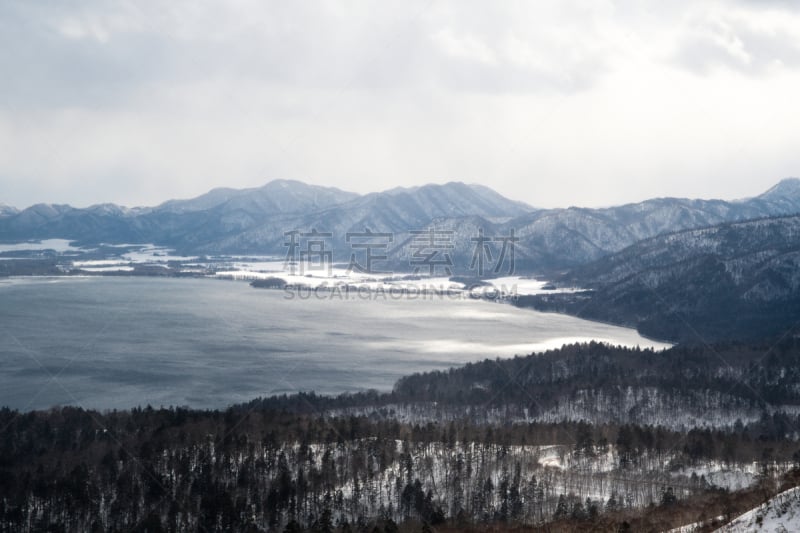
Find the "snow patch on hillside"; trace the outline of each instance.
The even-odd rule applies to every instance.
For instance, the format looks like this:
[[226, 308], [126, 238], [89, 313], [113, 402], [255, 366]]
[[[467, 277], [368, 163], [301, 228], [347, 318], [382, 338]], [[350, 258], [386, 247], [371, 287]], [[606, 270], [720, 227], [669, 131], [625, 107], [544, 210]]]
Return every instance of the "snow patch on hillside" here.
[[771, 532], [793, 532], [800, 531], [800, 487], [795, 487], [777, 495], [765, 503], [743, 514], [728, 524], [717, 530], [722, 533], [734, 533], [758, 531]]
[[86, 251], [81, 248], [72, 246], [70, 239], [44, 239], [46, 240], [25, 242], [9, 244], [0, 244], [0, 253], [24, 251], [43, 251], [50, 250], [59, 253], [78, 251]]

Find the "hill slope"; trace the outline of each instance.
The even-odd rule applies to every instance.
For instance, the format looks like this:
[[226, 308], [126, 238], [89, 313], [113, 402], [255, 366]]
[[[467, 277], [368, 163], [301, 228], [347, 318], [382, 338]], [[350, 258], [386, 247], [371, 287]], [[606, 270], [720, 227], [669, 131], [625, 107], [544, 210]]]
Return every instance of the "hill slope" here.
[[800, 487], [795, 487], [777, 495], [760, 506], [745, 513], [726, 525], [715, 531], [722, 533], [740, 533], [760, 531], [769, 532], [781, 532], [800, 531]]
[[573, 268], [621, 250], [641, 240], [665, 233], [714, 225], [727, 222], [800, 213], [800, 178], [787, 178], [760, 196], [741, 201], [703, 200], [675, 198], [657, 198], [638, 203], [600, 209], [570, 208], [537, 211], [510, 221], [503, 229], [514, 227], [520, 239], [521, 253], [534, 259], [545, 268], [556, 269]]
[[642, 241], [619, 252], [573, 270], [560, 279], [559, 283], [589, 288], [593, 291], [575, 296], [523, 298], [519, 304], [564, 311], [580, 316], [636, 326], [643, 334], [678, 341], [708, 342], [719, 339], [742, 339], [782, 335], [793, 329], [800, 318], [800, 215], [731, 223], [663, 235]]

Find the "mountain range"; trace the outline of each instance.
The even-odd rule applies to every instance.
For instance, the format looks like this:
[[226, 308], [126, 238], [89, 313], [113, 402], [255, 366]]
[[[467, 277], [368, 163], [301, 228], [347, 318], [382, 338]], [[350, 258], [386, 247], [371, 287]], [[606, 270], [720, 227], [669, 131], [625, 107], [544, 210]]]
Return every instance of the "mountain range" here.
[[64, 238], [83, 244], [137, 242], [164, 245], [189, 254], [237, 254], [285, 255], [286, 232], [293, 230], [331, 232], [329, 247], [337, 260], [347, 260], [351, 252], [346, 233], [366, 231], [391, 233], [395, 236], [389, 247], [389, 260], [397, 269], [408, 264], [413, 230], [434, 229], [453, 232], [449, 237], [454, 271], [468, 271], [479, 230], [492, 237], [516, 235], [516, 268], [519, 273], [546, 273], [570, 269], [618, 252], [635, 243], [665, 233], [751, 219], [800, 213], [800, 179], [788, 178], [757, 197], [736, 201], [660, 198], [608, 208], [585, 208], [539, 209], [502, 196], [487, 187], [456, 182], [397, 189], [363, 195], [287, 180], [274, 180], [259, 188], [243, 189], [219, 188], [189, 200], [171, 200], [157, 206], [128, 208], [106, 203], [79, 209], [59, 204], [38, 204], [19, 211], [7, 206], [0, 207], [0, 241], [17, 242], [31, 239]]
[[580, 286], [590, 290], [576, 294], [555, 294], [521, 298], [520, 304], [546, 310], [556, 310], [587, 318], [634, 326], [643, 334], [669, 340], [706, 343], [723, 339], [749, 339], [793, 334], [800, 323], [800, 214], [727, 223], [709, 227], [664, 234], [637, 242], [623, 250], [578, 267], [559, 277], [557, 283], [566, 286]]

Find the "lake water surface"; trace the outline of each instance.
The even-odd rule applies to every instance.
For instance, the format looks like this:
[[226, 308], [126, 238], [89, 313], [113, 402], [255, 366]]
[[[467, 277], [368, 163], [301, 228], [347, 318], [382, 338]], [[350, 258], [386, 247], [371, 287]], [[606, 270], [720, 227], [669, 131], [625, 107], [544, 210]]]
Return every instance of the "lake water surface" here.
[[139, 405], [187, 405], [200, 408], [223, 407], [259, 396], [313, 390], [325, 394], [374, 388], [388, 391], [399, 377], [414, 372], [442, 369], [485, 358], [507, 357], [555, 347], [567, 342], [594, 339], [618, 344], [665, 347], [638, 335], [635, 331], [565, 316], [519, 309], [507, 304], [444, 297], [388, 298], [287, 298], [283, 291], [252, 289], [247, 283], [206, 279], [88, 277], [84, 278], [13, 278], [0, 281], [0, 405], [26, 410], [69, 404], [101, 409], [124, 408]]

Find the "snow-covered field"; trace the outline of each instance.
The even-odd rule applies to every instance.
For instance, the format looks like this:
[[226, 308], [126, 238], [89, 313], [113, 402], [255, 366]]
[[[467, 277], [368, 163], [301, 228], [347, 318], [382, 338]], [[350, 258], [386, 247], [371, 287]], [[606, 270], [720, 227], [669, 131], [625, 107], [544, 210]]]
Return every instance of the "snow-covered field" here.
[[51, 250], [58, 253], [86, 251], [81, 248], [72, 246], [69, 239], [44, 239], [46, 240], [7, 244], [0, 244], [0, 253], [27, 251], [42, 251]]
[[118, 265], [109, 265], [107, 266], [102, 266], [92, 267], [88, 266], [80, 267], [80, 269], [86, 272], [98, 273], [115, 272], [130, 272], [134, 271], [134, 266]]
[[[360, 273], [338, 266], [327, 268], [313, 268], [309, 265], [287, 264], [284, 257], [273, 256], [243, 255], [198, 257], [176, 255], [173, 249], [149, 243], [104, 244], [99, 245], [104, 249], [120, 250], [102, 258], [76, 259], [70, 263], [72, 268], [94, 273], [133, 271], [136, 265], [150, 266], [180, 263], [182, 267], [181, 272], [208, 273], [217, 278], [249, 281], [261, 279], [278, 278], [293, 286], [317, 289], [347, 286], [368, 291], [390, 291], [460, 295], [464, 297], [481, 297], [486, 295], [506, 297], [562, 292], [575, 292], [577, 288], [547, 289], [548, 281], [519, 276], [508, 276], [485, 280], [486, 286], [468, 288], [463, 283], [453, 282], [447, 277], [434, 277], [412, 276], [403, 273], [385, 274]], [[89, 249], [72, 246], [68, 239], [47, 239], [47, 240], [8, 244], [0, 244], [0, 252], [26, 252], [50, 250], [62, 254], [77, 254], [95, 251]]]
[[672, 472], [674, 476], [685, 479], [695, 477], [703, 480], [710, 485], [732, 491], [740, 490], [752, 486], [758, 479], [760, 468], [757, 463], [745, 464], [737, 464], [735, 468], [718, 461], [709, 461], [694, 466], [682, 468]]
[[521, 296], [528, 295], [562, 293], [570, 293], [580, 291], [580, 288], [566, 288], [546, 289], [550, 282], [527, 277], [511, 276], [488, 279], [487, 282], [499, 290], [504, 293], [510, 293]]
[[171, 261], [189, 261], [196, 260], [197, 256], [184, 256], [174, 255], [174, 250], [164, 247], [157, 246], [152, 244], [137, 245], [138, 248], [130, 250], [120, 256], [126, 260], [135, 263], [165, 263]]
[[325, 271], [311, 271], [303, 275], [287, 271], [282, 261], [266, 261], [261, 263], [245, 262], [231, 262], [228, 269], [216, 271], [215, 277], [238, 280], [254, 280], [276, 278], [296, 287], [305, 287], [314, 289], [344, 287], [350, 287], [358, 290], [413, 293], [418, 294], [446, 294], [456, 297], [468, 298], [473, 297], [510, 298], [519, 296], [563, 292], [575, 292], [581, 290], [577, 288], [559, 289], [545, 289], [549, 282], [516, 276], [484, 280], [487, 285], [468, 287], [463, 283], [452, 281], [447, 277], [417, 277], [406, 275], [396, 275], [390, 276], [359, 273], [340, 268], [332, 268]]

